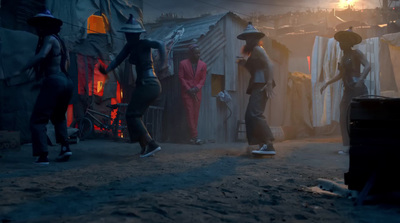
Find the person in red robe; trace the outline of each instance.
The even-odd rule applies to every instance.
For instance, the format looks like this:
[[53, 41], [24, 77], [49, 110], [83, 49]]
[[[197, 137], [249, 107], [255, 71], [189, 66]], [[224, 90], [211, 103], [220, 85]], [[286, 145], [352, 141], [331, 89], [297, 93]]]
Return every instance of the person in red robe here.
[[204, 85], [206, 78], [207, 69], [207, 65], [200, 58], [200, 50], [197, 44], [191, 44], [189, 47], [189, 57], [186, 59], [181, 61], [179, 65], [179, 77], [182, 89], [182, 96], [183, 102], [188, 119], [188, 123], [190, 131], [191, 136], [190, 143], [195, 144], [202, 144], [202, 140], [198, 138], [198, 133], [197, 129], [201, 100], [202, 95], [201, 90]]

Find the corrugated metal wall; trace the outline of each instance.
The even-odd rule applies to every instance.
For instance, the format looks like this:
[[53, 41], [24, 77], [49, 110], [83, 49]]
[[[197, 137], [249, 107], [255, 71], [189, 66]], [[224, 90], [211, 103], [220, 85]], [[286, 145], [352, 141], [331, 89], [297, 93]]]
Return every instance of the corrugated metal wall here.
[[[225, 50], [225, 55], [226, 78], [225, 83], [226, 89], [230, 94], [232, 98], [230, 105], [232, 112], [232, 114], [228, 121], [226, 126], [227, 136], [227, 140], [231, 142], [235, 140], [236, 136], [237, 126], [237, 122], [244, 119], [244, 114], [246, 107], [248, 99], [248, 95], [244, 94], [248, 83], [248, 79], [243, 80], [241, 76], [245, 70], [238, 66], [236, 62], [238, 56], [241, 56], [241, 49], [245, 42], [237, 39], [237, 35], [243, 32], [247, 25], [247, 21], [242, 20], [235, 17], [229, 17], [229, 19], [225, 20], [225, 31], [227, 38], [227, 46]], [[246, 78], [250, 78], [248, 74], [245, 72]]]
[[221, 24], [226, 19], [223, 19], [208, 33], [199, 40], [199, 46], [201, 50], [201, 58], [207, 65], [207, 78], [203, 90], [202, 103], [200, 108], [199, 123], [198, 127], [199, 137], [210, 141], [225, 142], [225, 130], [222, 118], [224, 114], [224, 107], [217, 103], [217, 98], [211, 95], [212, 86], [211, 82], [212, 80], [211, 76], [214, 74], [221, 75], [225, 75], [224, 62], [224, 49], [226, 45], [226, 39]]
[[264, 38], [264, 47], [266, 51], [271, 58], [274, 64], [274, 78], [276, 85], [274, 91], [275, 95], [268, 101], [266, 110], [264, 114], [267, 118], [268, 122], [271, 126], [282, 126], [284, 122], [285, 114], [286, 116], [287, 94], [287, 85], [289, 72], [288, 69], [288, 50], [280, 44], [274, 40]]
[[181, 96], [181, 86], [179, 80], [178, 72], [179, 66], [179, 62], [187, 57], [185, 51], [174, 51], [174, 75], [165, 78], [161, 80], [162, 87], [161, 100], [165, 102], [164, 104], [163, 123], [162, 125], [163, 127], [162, 133], [163, 137], [162, 141], [171, 142], [187, 142], [190, 137], [187, 124], [186, 117]]
[[[238, 75], [236, 60], [236, 56], [240, 55], [240, 41], [235, 37], [245, 29], [245, 23], [235, 17], [227, 15], [221, 20], [214, 27], [207, 35], [200, 39], [199, 43], [202, 53], [202, 57], [208, 66], [207, 78], [206, 83], [203, 89], [203, 98], [200, 111], [199, 124], [198, 128], [199, 132], [199, 136], [211, 141], [220, 142], [231, 142], [235, 140], [236, 130], [236, 125], [239, 115], [237, 101], [242, 97], [237, 95]], [[216, 97], [211, 95], [211, 77], [213, 74], [218, 75], [223, 75], [225, 79], [225, 88], [232, 97], [232, 101], [226, 104], [222, 102]]]

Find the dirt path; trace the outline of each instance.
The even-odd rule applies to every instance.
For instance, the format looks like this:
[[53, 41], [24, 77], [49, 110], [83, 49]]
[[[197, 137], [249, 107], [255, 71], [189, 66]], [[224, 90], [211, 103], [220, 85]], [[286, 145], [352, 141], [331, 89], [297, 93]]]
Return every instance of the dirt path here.
[[[4, 154], [0, 161], [0, 219], [4, 222], [396, 222], [400, 221], [399, 206], [385, 204], [354, 206], [352, 200], [338, 196], [310, 192], [308, 188], [317, 185], [317, 178], [334, 180], [343, 179], [343, 175], [348, 169], [349, 156], [337, 154], [341, 147], [338, 137], [284, 141], [276, 144], [277, 156], [270, 158], [255, 158], [251, 156], [245, 143], [191, 145], [162, 143], [162, 151], [155, 156], [143, 159], [139, 158], [139, 147], [135, 145], [105, 140], [89, 140], [72, 145], [73, 156], [68, 163], [58, 163], [52, 162], [48, 167], [34, 166], [30, 145], [23, 145], [21, 151]], [[58, 154], [58, 147], [51, 147], [49, 158], [53, 159]]]

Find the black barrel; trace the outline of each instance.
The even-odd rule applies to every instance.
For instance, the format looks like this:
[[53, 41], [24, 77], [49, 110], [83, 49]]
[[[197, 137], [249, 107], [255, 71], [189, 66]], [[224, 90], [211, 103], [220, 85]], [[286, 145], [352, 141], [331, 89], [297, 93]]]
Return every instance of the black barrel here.
[[349, 125], [350, 143], [349, 156], [350, 160], [349, 165], [349, 170], [345, 175], [345, 183], [349, 189], [361, 191], [364, 187], [369, 179], [375, 174], [376, 177], [370, 192], [373, 193], [400, 191], [399, 175], [400, 169], [400, 98], [366, 97], [360, 97], [352, 99], [349, 112]]

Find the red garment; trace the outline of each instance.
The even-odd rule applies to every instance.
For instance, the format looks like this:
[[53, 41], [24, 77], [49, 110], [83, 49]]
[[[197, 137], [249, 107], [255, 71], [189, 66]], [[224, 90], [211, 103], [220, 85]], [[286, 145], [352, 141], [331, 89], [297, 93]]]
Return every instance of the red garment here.
[[92, 93], [99, 96], [103, 96], [104, 90], [104, 85], [107, 77], [99, 72], [98, 68], [101, 63], [104, 67], [104, 62], [100, 59], [89, 56], [82, 55], [77, 53], [78, 75], [78, 94], [83, 95], [90, 95], [91, 97]]
[[[179, 78], [181, 83], [182, 89], [182, 97], [186, 112], [187, 113], [189, 126], [192, 138], [198, 136], [197, 128], [197, 124], [198, 120], [201, 101], [201, 90], [205, 82], [207, 69], [207, 65], [202, 61], [198, 60], [197, 68], [195, 74], [194, 74], [191, 61], [189, 59], [185, 59], [180, 62], [179, 67]], [[196, 95], [196, 97], [191, 96], [191, 94], [187, 91], [195, 87], [197, 87], [199, 90]]]

